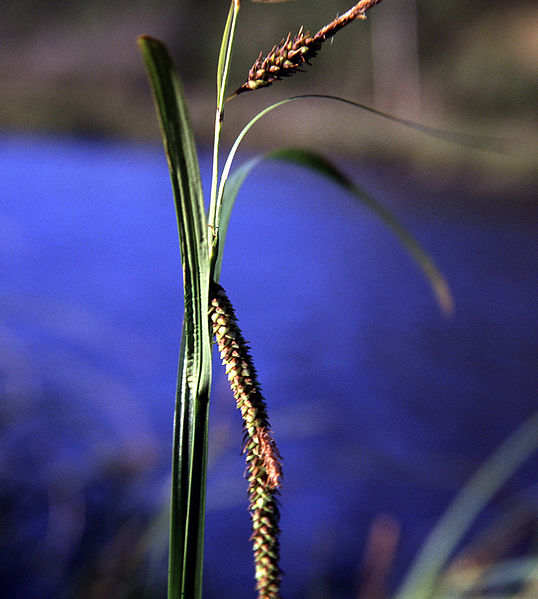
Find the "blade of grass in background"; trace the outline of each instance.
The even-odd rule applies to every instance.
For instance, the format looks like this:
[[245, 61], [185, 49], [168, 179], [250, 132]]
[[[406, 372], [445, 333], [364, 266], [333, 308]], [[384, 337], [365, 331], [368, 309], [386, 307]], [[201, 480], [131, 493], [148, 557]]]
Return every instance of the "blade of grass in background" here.
[[355, 184], [345, 175], [324, 157], [310, 150], [290, 148], [273, 151], [265, 155], [256, 157], [248, 161], [230, 176], [223, 190], [219, 225], [219, 247], [216, 273], [220, 272], [223, 246], [225, 241], [230, 216], [238, 193], [245, 179], [254, 167], [264, 159], [283, 160], [309, 169], [320, 175], [324, 176], [345, 189], [380, 218], [397, 237], [402, 244], [408, 251], [430, 283], [442, 311], [446, 314], [450, 314], [453, 309], [453, 301], [448, 284], [435, 264], [427, 253], [393, 213]]
[[469, 481], [464, 486], [441, 518], [428, 538], [394, 599], [432, 599], [438, 596], [436, 586], [445, 565], [479, 514], [507, 480], [527, 460], [538, 450], [538, 413], [535, 413], [516, 430], [484, 463]]
[[482, 597], [486, 599], [530, 599], [537, 596], [538, 582], [538, 561], [535, 556], [516, 558], [508, 558], [483, 567], [479, 564], [470, 567], [473, 572], [462, 572], [459, 577], [455, 574], [448, 582], [442, 581], [440, 587], [435, 589], [435, 599], [478, 599]]
[[211, 349], [207, 313], [209, 277], [209, 259], [206, 222], [198, 161], [191, 125], [179, 77], [165, 46], [157, 40], [145, 36], [138, 39], [153, 92], [163, 138], [163, 142], [169, 168], [176, 209], [183, 271], [185, 311], [180, 358], [176, 403], [172, 476], [169, 573], [168, 599], [201, 598], [207, 450], [208, 407], [211, 370]]

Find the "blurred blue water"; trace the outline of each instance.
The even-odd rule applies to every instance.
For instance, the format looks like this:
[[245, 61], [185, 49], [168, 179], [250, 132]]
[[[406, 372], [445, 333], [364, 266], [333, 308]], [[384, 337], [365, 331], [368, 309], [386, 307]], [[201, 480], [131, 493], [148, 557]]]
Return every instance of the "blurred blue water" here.
[[[286, 598], [307, 597], [308, 589], [324, 580], [336, 597], [350, 597], [369, 524], [378, 513], [391, 513], [402, 525], [402, 536], [394, 574], [397, 579], [451, 497], [480, 462], [536, 408], [536, 213], [528, 204], [481, 201], [462, 192], [436, 196], [395, 172], [362, 163], [348, 174], [396, 212], [432, 254], [448, 278], [456, 300], [456, 316], [444, 320], [417, 269], [377, 219], [329, 184], [300, 170], [274, 163], [258, 168], [242, 190], [231, 224], [221, 281], [233, 301], [260, 374], [286, 470], [282, 498], [282, 548]], [[6, 399], [2, 402], [0, 442], [3, 511], [6, 521], [0, 566], [11, 597], [78, 597], [70, 571], [77, 570], [79, 584], [93, 575], [80, 565], [88, 560], [95, 565], [123, 535], [139, 538], [146, 523], [166, 501], [174, 391], [181, 318], [181, 282], [174, 214], [165, 161], [159, 148], [80, 140], [5, 136], [0, 139], [0, 306], [0, 374]], [[253, 597], [240, 424], [221, 369], [214, 373], [207, 528], [206, 597]], [[504, 497], [523, 489], [532, 478], [530, 467], [513, 480]], [[206, 187], [210, 164], [204, 155], [201, 166]]]

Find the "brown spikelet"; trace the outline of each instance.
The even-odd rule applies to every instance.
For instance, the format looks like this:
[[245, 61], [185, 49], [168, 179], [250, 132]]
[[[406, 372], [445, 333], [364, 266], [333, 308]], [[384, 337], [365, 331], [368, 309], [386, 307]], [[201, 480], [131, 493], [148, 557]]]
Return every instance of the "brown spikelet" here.
[[253, 530], [251, 538], [254, 553], [256, 585], [259, 599], [279, 599], [281, 575], [279, 564], [279, 522], [278, 489], [282, 475], [281, 466], [281, 457], [271, 434], [265, 403], [247, 345], [238, 326], [234, 310], [224, 290], [220, 285], [212, 283], [210, 290], [210, 321], [237, 405], [242, 415], [244, 432], [244, 444], [243, 451], [246, 455], [246, 470], [245, 475], [248, 481], [249, 508]]
[[364, 12], [382, 0], [361, 0], [343, 15], [337, 18], [313, 35], [309, 32], [304, 32], [302, 27], [292, 39], [291, 33], [278, 44], [274, 46], [267, 56], [263, 58], [261, 53], [250, 70], [246, 82], [231, 95], [228, 99], [242, 93], [271, 85], [273, 82], [292, 75], [306, 65], [310, 65], [310, 60], [314, 58], [325, 41], [333, 36], [341, 29], [351, 22], [357, 19], [366, 19]]

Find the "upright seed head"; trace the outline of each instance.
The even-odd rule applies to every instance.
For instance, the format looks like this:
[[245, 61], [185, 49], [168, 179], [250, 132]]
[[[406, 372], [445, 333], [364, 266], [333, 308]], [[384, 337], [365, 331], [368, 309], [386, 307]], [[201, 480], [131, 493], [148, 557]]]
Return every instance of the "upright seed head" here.
[[247, 79], [244, 84], [233, 93], [228, 99], [242, 93], [271, 85], [273, 82], [292, 75], [296, 72], [301, 71], [304, 65], [310, 65], [310, 60], [316, 56], [322, 45], [326, 40], [332, 37], [341, 29], [351, 22], [357, 19], [366, 19], [364, 12], [382, 0], [361, 0], [342, 16], [337, 18], [313, 35], [301, 27], [298, 33], [292, 38], [291, 33], [271, 50], [265, 58], [260, 54], [250, 70]]

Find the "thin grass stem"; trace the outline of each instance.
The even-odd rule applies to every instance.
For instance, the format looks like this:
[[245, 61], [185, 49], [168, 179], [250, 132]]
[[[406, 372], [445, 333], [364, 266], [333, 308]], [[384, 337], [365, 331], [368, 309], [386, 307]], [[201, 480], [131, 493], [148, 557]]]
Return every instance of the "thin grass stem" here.
[[219, 155], [220, 139], [222, 127], [223, 111], [229, 74], [230, 65], [234, 42], [237, 18], [239, 10], [240, 4], [239, 0], [232, 0], [228, 16], [223, 35], [219, 57], [217, 71], [217, 102], [215, 118], [212, 171], [210, 202], [208, 221], [209, 226], [216, 232], [215, 209], [218, 185]]

